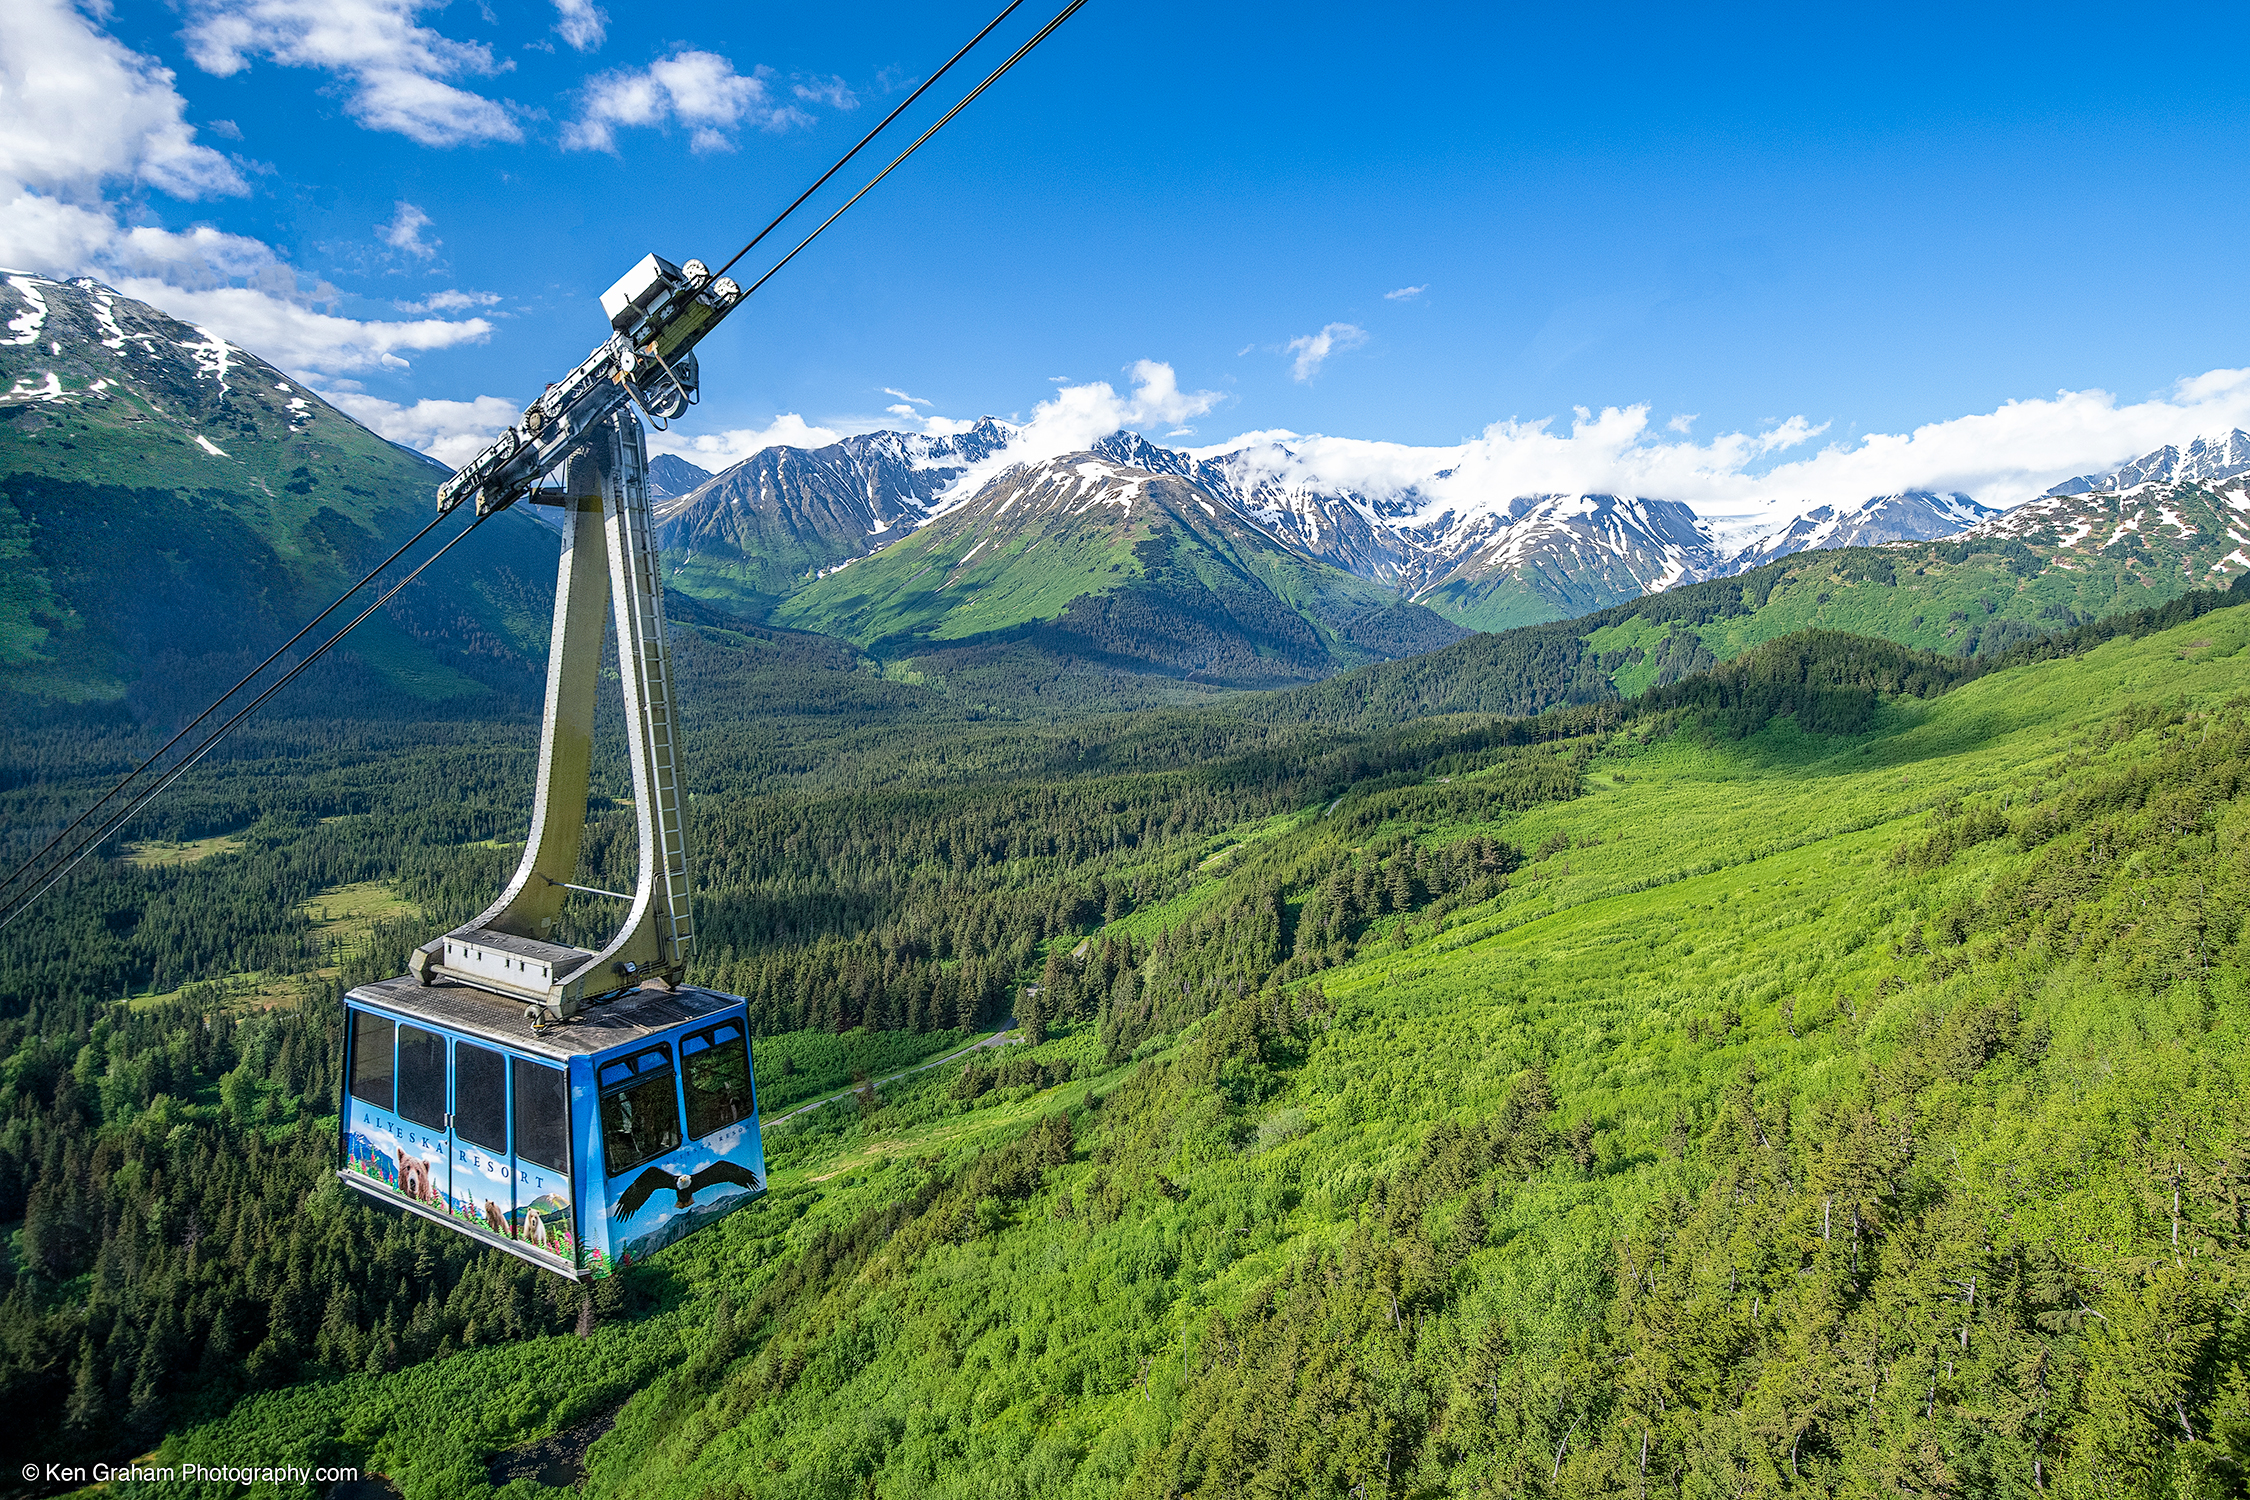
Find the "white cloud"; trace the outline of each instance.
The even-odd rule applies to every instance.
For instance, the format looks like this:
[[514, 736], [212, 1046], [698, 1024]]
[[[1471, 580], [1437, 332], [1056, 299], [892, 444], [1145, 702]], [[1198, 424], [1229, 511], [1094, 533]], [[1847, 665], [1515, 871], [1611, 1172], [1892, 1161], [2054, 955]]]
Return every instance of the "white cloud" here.
[[1380, 498], [1416, 494], [1424, 518], [1494, 509], [1519, 496], [1550, 493], [1611, 493], [1686, 501], [1712, 523], [1724, 541], [1753, 535], [1782, 518], [1818, 504], [1852, 505], [1912, 488], [1962, 492], [2001, 509], [2024, 502], [2068, 476], [2103, 470], [2159, 447], [2250, 425], [2250, 369], [2229, 369], [2184, 379], [2164, 394], [2126, 405], [2104, 391], [2064, 391], [2051, 398], [2008, 402], [1994, 411], [1929, 423], [1906, 434], [1870, 434], [1770, 466], [1767, 459], [1806, 447], [1826, 429], [1798, 416], [1755, 432], [1724, 433], [1702, 443], [1652, 432], [1647, 405], [1576, 412], [1567, 433], [1555, 431], [1552, 420], [1498, 422], [1459, 446], [1427, 447], [1275, 431], [1254, 433], [1195, 452], [1202, 457], [1237, 452], [1247, 466], [1287, 482], [1354, 489]]
[[184, 121], [186, 102], [173, 87], [175, 75], [148, 57], [134, 53], [100, 30], [65, 0], [12, 0], [6, 24], [0, 27], [0, 178], [11, 199], [24, 189], [81, 202], [96, 201], [103, 182], [127, 179], [187, 200], [246, 193], [246, 182], [224, 155], [194, 141], [196, 129]]
[[401, 200], [396, 203], [394, 217], [388, 225], [378, 227], [383, 239], [391, 246], [422, 259], [433, 258], [442, 241], [434, 239], [424, 241], [421, 232], [433, 222], [424, 210], [412, 203]]
[[346, 110], [366, 128], [397, 133], [431, 147], [521, 138], [521, 131], [500, 104], [444, 81], [464, 75], [490, 75], [503, 70], [483, 44], [458, 42], [415, 22], [416, 13], [432, 7], [430, 0], [190, 0], [186, 39], [191, 57], [205, 70], [223, 78], [245, 70], [257, 58], [334, 73], [352, 82]]
[[568, 45], [580, 52], [588, 52], [599, 48], [606, 39], [607, 14], [588, 0], [553, 0], [559, 18], [554, 29]]
[[205, 226], [178, 232], [147, 224], [128, 229], [102, 191], [112, 181], [140, 182], [184, 198], [246, 190], [227, 159], [193, 142], [172, 74], [102, 33], [87, 15], [53, 0], [19, 0], [0, 39], [0, 264], [58, 277], [89, 274], [294, 371], [404, 368], [403, 354], [480, 340], [492, 331], [485, 319], [361, 322], [315, 309], [336, 299], [334, 289], [304, 280], [265, 243]]
[[1383, 294], [1385, 300], [1399, 301], [1414, 299], [1427, 290], [1427, 284], [1413, 286], [1402, 287]]
[[448, 289], [435, 292], [415, 301], [394, 301], [393, 305], [401, 311], [413, 314], [467, 310], [471, 308], [495, 306], [503, 299], [497, 294]]
[[1106, 382], [1064, 386], [1034, 408], [1031, 419], [1016, 430], [1010, 443], [998, 453], [964, 471], [941, 498], [941, 503], [968, 498], [995, 476], [1018, 464], [1033, 463], [1090, 447], [1096, 441], [1122, 428], [1153, 426], [1177, 427], [1212, 410], [1225, 398], [1216, 391], [1181, 392], [1172, 365], [1143, 358], [1128, 369], [1134, 383], [1130, 393], [1122, 396]]
[[410, 407], [361, 393], [349, 381], [332, 386], [316, 387], [327, 401], [384, 437], [427, 454], [455, 468], [482, 450], [502, 427], [509, 425], [521, 414], [521, 403], [488, 394], [465, 401], [423, 399]]
[[809, 103], [824, 104], [841, 111], [849, 111], [858, 108], [859, 99], [838, 75], [825, 80], [811, 79], [797, 82], [792, 89], [796, 97]]
[[617, 70], [589, 79], [582, 115], [563, 130], [564, 148], [616, 152], [616, 128], [623, 126], [661, 127], [674, 119], [691, 130], [691, 149], [698, 153], [735, 149], [730, 132], [745, 123], [771, 132], [813, 123], [810, 116], [792, 106], [777, 104], [768, 80], [771, 70], [761, 67], [746, 76], [736, 72], [730, 59], [710, 52], [684, 48], [642, 70]]
[[930, 400], [913, 396], [902, 390], [887, 387], [882, 389], [882, 393], [899, 398], [903, 402], [910, 403], [915, 406], [929, 406], [933, 404]]
[[321, 312], [300, 303], [249, 287], [225, 286], [191, 290], [151, 278], [119, 277], [111, 283], [122, 293], [148, 302], [181, 319], [222, 334], [226, 339], [290, 371], [339, 372], [409, 367], [404, 354], [432, 351], [483, 341], [493, 330], [487, 319], [358, 320]]
[[1362, 346], [1368, 341], [1368, 334], [1358, 326], [1346, 323], [1330, 323], [1314, 334], [1296, 337], [1287, 343], [1286, 352], [1295, 353], [1291, 377], [1300, 382], [1309, 381], [1331, 355]]
[[736, 429], [710, 434], [689, 435], [675, 425], [670, 431], [649, 433], [647, 442], [652, 453], [670, 453], [690, 460], [715, 473], [741, 462], [762, 449], [777, 446], [817, 448], [839, 441], [843, 433], [808, 423], [796, 412], [777, 415], [764, 429]]

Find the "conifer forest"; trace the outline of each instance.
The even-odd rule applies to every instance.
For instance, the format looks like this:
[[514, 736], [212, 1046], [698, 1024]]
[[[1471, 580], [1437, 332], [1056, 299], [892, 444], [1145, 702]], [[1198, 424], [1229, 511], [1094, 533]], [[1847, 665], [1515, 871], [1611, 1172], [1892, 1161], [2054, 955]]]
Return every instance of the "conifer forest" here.
[[[838, 702], [788, 638], [681, 628], [700, 702], [756, 695], [771, 712], [690, 721], [703, 982], [748, 1000], [773, 1183], [766, 1198], [590, 1291], [345, 1192], [333, 1178], [344, 989], [401, 971], [408, 948], [487, 900], [517, 852], [529, 755], [521, 712], [463, 725], [277, 717], [181, 784], [126, 853], [73, 874], [44, 915], [0, 938], [0, 1218], [9, 1224], [0, 1375], [13, 1410], [7, 1468], [85, 1454], [358, 1464], [408, 1500], [567, 1489], [622, 1496], [1960, 1494], [2225, 1496], [2250, 1484], [2250, 1117], [2243, 922], [2250, 861], [2250, 607], [2210, 591], [1970, 658], [1802, 631], [1621, 699], [1542, 673], [1538, 630], [1453, 646], [1540, 701], [1507, 715], [1427, 701], [1435, 658], [1211, 707], [1033, 721], [880, 701]], [[10, 740], [10, 816], [67, 803], [142, 744], [131, 718], [96, 706]], [[632, 844], [610, 784], [595, 788], [588, 883], [621, 878]], [[518, 1461], [577, 1435], [575, 1474]], [[1001, 1030], [1012, 1044], [917, 1069]]]

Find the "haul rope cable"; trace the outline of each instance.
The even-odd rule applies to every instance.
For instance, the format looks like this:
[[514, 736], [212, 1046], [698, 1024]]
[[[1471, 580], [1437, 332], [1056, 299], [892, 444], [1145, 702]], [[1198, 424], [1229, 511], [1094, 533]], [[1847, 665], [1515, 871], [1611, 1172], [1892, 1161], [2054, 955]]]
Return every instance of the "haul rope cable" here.
[[418, 532], [378, 566], [341, 595], [251, 671], [223, 693], [148, 758], [93, 803], [43, 847], [0, 882], [0, 892], [4, 892], [113, 797], [154, 764], [197, 727], [357, 593], [373, 581], [445, 519], [441, 514]]
[[157, 781], [79, 845], [65, 863], [51, 873], [36, 889], [16, 903], [0, 921], [0, 931], [5, 929], [147, 803], [189, 770], [237, 725], [342, 640], [354, 628], [375, 613], [486, 520], [495, 512], [477, 517], [352, 620], [305, 657], [257, 697], [211, 733]]
[[713, 275], [722, 276], [825, 184], [867, 145], [871, 142], [1021, 5], [1022, 0], [1012, 0], [1009, 5], [858, 142], [722, 266]]
[[747, 300], [791, 260], [926, 142], [1033, 49], [1041, 43], [1082, 7], [1088, 0], [1073, 0], [1070, 4], [1004, 62], [975, 89], [958, 103], [842, 206], [754, 283], [743, 290], [742, 299]]
[[[227, 733], [419, 575], [490, 514], [480, 516], [368, 608], [226, 722], [86, 840], [77, 845], [62, 864], [0, 918], [1, 931], [72, 870], [137, 811], [199, 761]], [[95, 812], [345, 602], [425, 536], [438, 523], [434, 519], [373, 572], [347, 590], [257, 668], [225, 692], [145, 762], [132, 771], [0, 883], [0, 892], [19, 879]], [[759, 289], [894, 170], [1085, 5], [1087, 0], [1073, 0], [1057, 15], [741, 294], [745, 299]], [[721, 270], [729, 269], [777, 227], [1022, 4], [1022, 0], [1013, 1], [729, 260]]]

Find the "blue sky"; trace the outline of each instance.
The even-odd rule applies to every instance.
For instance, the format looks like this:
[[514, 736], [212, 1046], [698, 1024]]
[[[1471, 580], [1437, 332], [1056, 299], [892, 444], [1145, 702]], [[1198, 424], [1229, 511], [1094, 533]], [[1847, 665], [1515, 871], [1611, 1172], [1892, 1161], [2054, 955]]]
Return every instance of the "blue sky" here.
[[[687, 431], [765, 433], [785, 413], [826, 432], [881, 424], [904, 391], [924, 415], [1031, 414], [1063, 384], [1110, 383], [1122, 412], [1185, 445], [1267, 428], [1422, 446], [1458, 445], [1510, 420], [1571, 429], [1574, 409], [1644, 408], [1641, 445], [1798, 427], [1737, 464], [1749, 468], [2070, 392], [2113, 392], [2112, 409], [2164, 408], [2053, 449], [2051, 467], [2233, 416], [2250, 383], [2222, 381], [2219, 405], [2182, 395], [2176, 382], [2250, 364], [2250, 156], [2241, 10], [1771, 10], [1093, 3], [704, 344], [705, 401]], [[84, 217], [60, 226], [12, 210], [0, 255], [48, 275], [90, 269], [296, 367], [422, 446], [455, 452], [502, 409], [533, 394], [603, 335], [596, 295], [644, 251], [719, 261], [998, 7], [603, 6], [398, 0], [120, 0], [105, 18], [31, 0], [4, 40], [16, 74], [108, 61], [139, 81], [120, 127], [99, 80], [33, 113], [48, 150], [0, 147], [11, 188]], [[1186, 399], [1133, 402], [1136, 361], [1162, 361]], [[1011, 46], [1052, 12], [1027, 5], [994, 39]]]

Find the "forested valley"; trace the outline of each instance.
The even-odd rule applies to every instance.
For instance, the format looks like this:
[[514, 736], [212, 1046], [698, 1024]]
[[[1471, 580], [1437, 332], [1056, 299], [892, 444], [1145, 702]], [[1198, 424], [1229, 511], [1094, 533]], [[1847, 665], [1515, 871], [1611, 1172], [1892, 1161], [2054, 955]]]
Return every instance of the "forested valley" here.
[[[409, 1498], [544, 1493], [489, 1467], [496, 1453], [616, 1411], [583, 1476], [600, 1494], [2236, 1494], [2250, 1475], [2250, 1107], [2241, 1060], [2250, 622], [2240, 594], [2206, 594], [1966, 657], [1806, 631], [1718, 664], [1687, 649], [1637, 698], [1586, 682], [1578, 639], [1544, 627], [1208, 709], [1017, 721], [872, 677], [815, 640], [700, 621], [682, 628], [702, 981], [750, 998], [768, 1105], [813, 1098], [1013, 1021], [1020, 1045], [811, 1112], [773, 1133], [774, 1193], [756, 1207], [598, 1287], [596, 1296], [346, 1199], [330, 1178], [342, 990], [399, 971], [410, 946], [490, 899], [523, 837], [534, 722], [277, 717], [156, 804], [134, 837], [211, 851], [89, 864], [0, 941], [0, 1219], [10, 1226], [0, 1390], [56, 1420], [12, 1426], [8, 1459], [262, 1452], [367, 1463]], [[11, 823], [51, 818], [149, 748], [122, 712], [27, 712], [1, 786]], [[587, 880], [610, 885], [631, 855], [614, 744], [592, 801]], [[331, 917], [340, 892], [379, 891], [359, 920]]]

